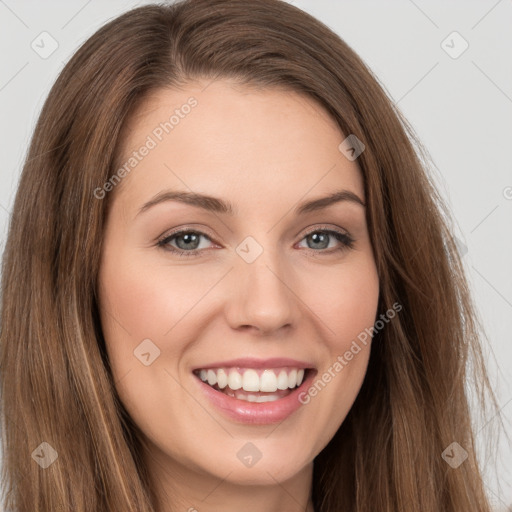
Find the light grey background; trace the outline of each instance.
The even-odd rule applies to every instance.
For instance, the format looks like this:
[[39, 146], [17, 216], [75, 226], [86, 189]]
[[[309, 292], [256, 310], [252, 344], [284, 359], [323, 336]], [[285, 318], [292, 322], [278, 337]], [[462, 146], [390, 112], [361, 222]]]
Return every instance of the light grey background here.
[[[512, 52], [512, 0], [460, 0], [454, 1], [398, 0], [383, 2], [364, 0], [289, 0], [295, 5], [317, 17], [341, 36], [367, 62], [414, 128], [433, 159], [435, 179], [457, 222], [455, 234], [459, 238], [472, 288], [489, 340], [484, 349], [508, 431], [512, 417]], [[0, 168], [0, 251], [4, 245], [9, 216], [22, 164], [37, 117], [50, 88], [63, 66], [80, 44], [108, 20], [133, 7], [151, 2], [83, 0], [37, 2], [33, 0], [0, 0], [0, 105], [1, 109], [0, 136], [2, 158]], [[493, 473], [492, 460], [482, 461], [486, 471], [486, 486], [496, 509], [503, 511], [512, 505], [512, 449], [502, 438], [497, 476]], [[484, 446], [489, 427], [497, 420], [491, 418], [489, 425], [477, 425], [477, 441]], [[40, 53], [51, 50], [52, 37], [59, 46], [48, 58], [42, 58], [31, 46], [38, 47]], [[28, 457], [35, 447], [26, 447]], [[459, 56], [466, 43], [469, 47]]]

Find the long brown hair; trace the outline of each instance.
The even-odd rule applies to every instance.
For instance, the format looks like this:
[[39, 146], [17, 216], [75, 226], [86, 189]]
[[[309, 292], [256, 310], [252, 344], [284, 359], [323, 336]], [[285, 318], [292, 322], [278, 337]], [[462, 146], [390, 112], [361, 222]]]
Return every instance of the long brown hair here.
[[[143, 462], [141, 437], [116, 394], [99, 319], [96, 289], [103, 232], [110, 195], [99, 201], [94, 192], [115, 173], [123, 126], [148, 93], [162, 87], [179, 87], [196, 78], [211, 80], [224, 77], [260, 87], [280, 87], [309, 95], [330, 113], [344, 135], [355, 134], [367, 147], [357, 160], [364, 177], [368, 224], [380, 279], [380, 313], [398, 301], [403, 309], [396, 318], [374, 336], [368, 370], [361, 391], [339, 431], [314, 461], [313, 496], [315, 511], [489, 512], [489, 508], [477, 462], [466, 389], [468, 363], [475, 373], [472, 383], [481, 398], [493, 397], [484, 368], [477, 323], [459, 255], [452, 238], [449, 217], [426, 172], [414, 134], [367, 67], [343, 40], [314, 18], [281, 0], [188, 0], [169, 5], [151, 5], [133, 9], [103, 26], [77, 51], [58, 77], [41, 112], [21, 175], [3, 261], [0, 364], [6, 506], [17, 512], [75, 511], [149, 512], [156, 510], [155, 493]], [[467, 460], [454, 470], [440, 454], [455, 441], [469, 454]], [[59, 457], [46, 469], [35, 463], [34, 451], [45, 450], [53, 456], [48, 444]]]

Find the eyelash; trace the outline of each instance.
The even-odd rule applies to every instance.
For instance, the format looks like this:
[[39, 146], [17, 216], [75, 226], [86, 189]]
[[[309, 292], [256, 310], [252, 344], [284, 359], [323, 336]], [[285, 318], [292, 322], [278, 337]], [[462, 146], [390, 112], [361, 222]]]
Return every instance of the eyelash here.
[[[211, 241], [211, 238], [203, 232], [189, 229], [183, 229], [165, 236], [157, 241], [157, 246], [165, 250], [173, 253], [180, 257], [192, 257], [197, 255], [206, 249], [197, 249], [189, 251], [185, 251], [168, 245], [171, 240], [183, 234], [194, 234], [202, 236]], [[322, 253], [331, 254], [336, 253], [350, 249], [352, 249], [355, 241], [351, 236], [343, 232], [325, 228], [317, 228], [304, 234], [303, 238], [301, 240], [314, 233], [325, 233], [332, 236], [341, 243], [341, 246], [337, 248], [328, 250], [326, 249], [317, 250], [313, 249], [305, 249], [317, 253]]]

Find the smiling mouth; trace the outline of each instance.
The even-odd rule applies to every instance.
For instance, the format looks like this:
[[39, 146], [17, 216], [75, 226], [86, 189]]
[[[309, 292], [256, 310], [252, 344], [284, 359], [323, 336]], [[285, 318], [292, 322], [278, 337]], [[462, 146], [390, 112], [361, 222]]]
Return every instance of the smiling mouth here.
[[199, 369], [193, 372], [200, 380], [217, 391], [236, 399], [251, 402], [259, 403], [276, 401], [287, 396], [300, 386], [313, 369], [286, 367], [268, 369], [240, 368], [221, 368]]

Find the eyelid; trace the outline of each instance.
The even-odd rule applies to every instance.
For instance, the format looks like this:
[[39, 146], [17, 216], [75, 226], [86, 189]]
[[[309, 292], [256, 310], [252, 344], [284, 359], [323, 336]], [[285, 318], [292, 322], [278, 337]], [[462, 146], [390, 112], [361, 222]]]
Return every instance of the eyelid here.
[[[156, 239], [157, 242], [169, 237], [185, 232], [192, 232], [203, 235], [207, 237], [211, 240], [217, 237], [213, 234], [206, 228], [201, 227], [196, 229], [193, 225], [189, 225], [180, 228], [176, 228], [176, 230], [172, 230], [161, 235]], [[330, 231], [330, 230], [343, 233], [349, 237], [351, 237], [350, 233], [345, 229], [339, 227], [326, 224], [315, 224], [309, 228], [304, 228], [307, 230], [303, 233], [302, 238], [314, 232], [323, 230]], [[301, 231], [295, 236], [299, 236], [302, 230]]]
[[202, 235], [206, 237], [212, 241], [216, 236], [206, 228], [201, 227], [197, 228], [192, 225], [182, 227], [178, 228], [165, 232], [156, 239], [157, 243], [170, 237], [178, 235], [182, 233], [187, 233], [191, 232], [196, 233]]
[[305, 232], [303, 233], [302, 237], [304, 237], [312, 233], [319, 231], [331, 231], [339, 233], [346, 235], [350, 237], [350, 235], [348, 231], [344, 229], [338, 227], [334, 227], [331, 225], [324, 224], [320, 224], [320, 225], [317, 224], [310, 228], [312, 229], [306, 228]]

